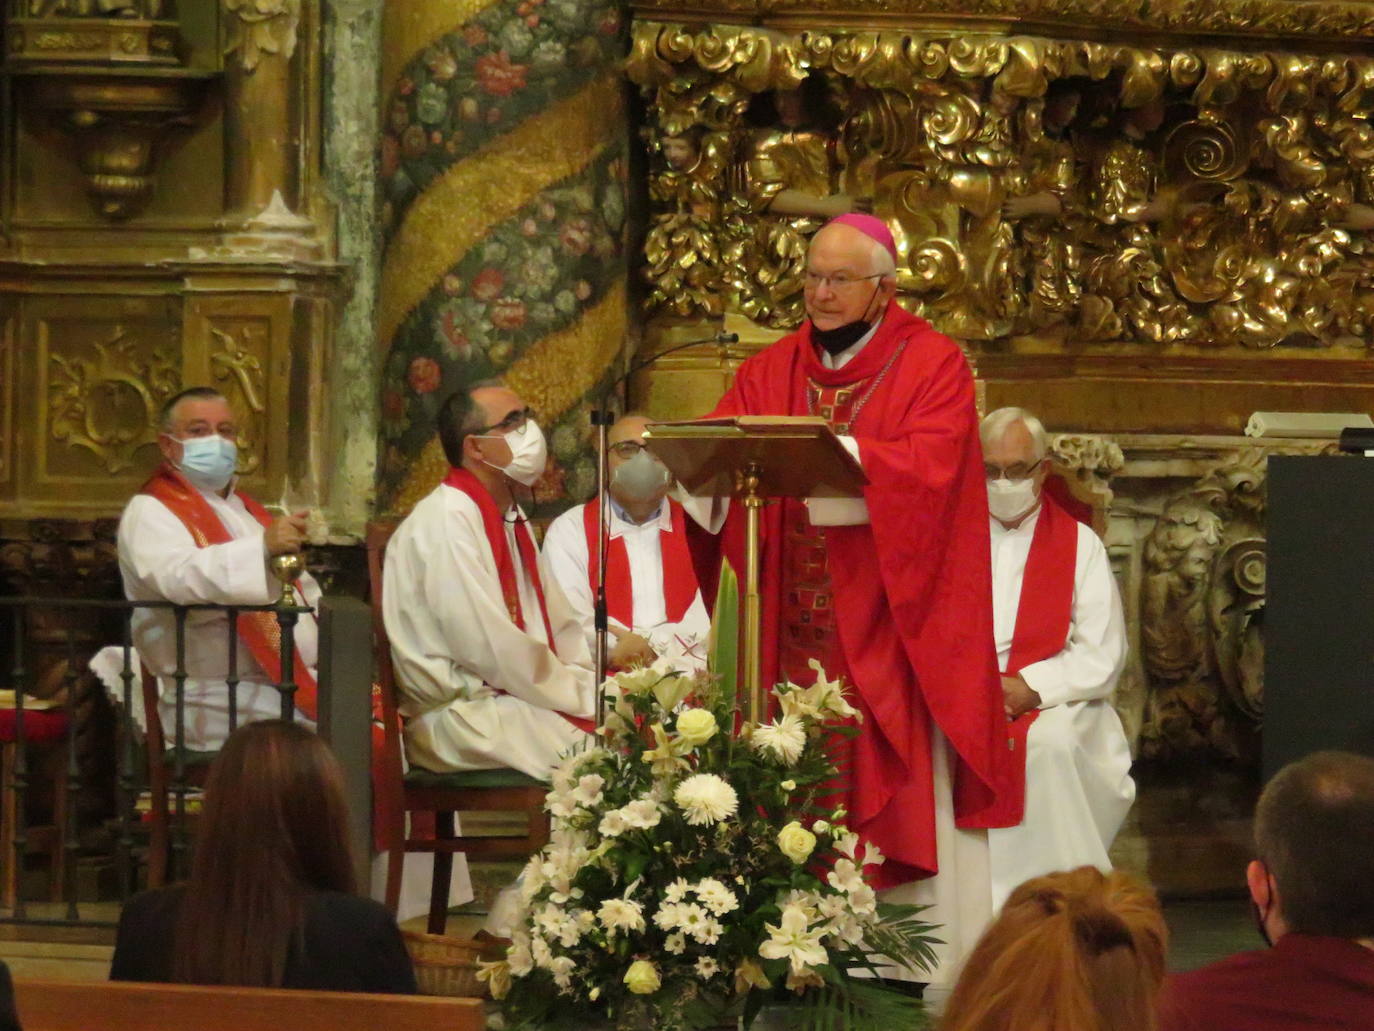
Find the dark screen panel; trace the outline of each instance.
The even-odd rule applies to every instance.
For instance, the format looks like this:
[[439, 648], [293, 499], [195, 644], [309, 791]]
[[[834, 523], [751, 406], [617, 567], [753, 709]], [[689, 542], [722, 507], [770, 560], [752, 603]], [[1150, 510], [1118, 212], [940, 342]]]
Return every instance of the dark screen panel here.
[[1273, 456], [1268, 461], [1266, 610], [1264, 620], [1265, 660], [1264, 775], [1266, 780], [1285, 764], [1319, 749], [1336, 748], [1374, 755], [1374, 458], [1339, 456]]

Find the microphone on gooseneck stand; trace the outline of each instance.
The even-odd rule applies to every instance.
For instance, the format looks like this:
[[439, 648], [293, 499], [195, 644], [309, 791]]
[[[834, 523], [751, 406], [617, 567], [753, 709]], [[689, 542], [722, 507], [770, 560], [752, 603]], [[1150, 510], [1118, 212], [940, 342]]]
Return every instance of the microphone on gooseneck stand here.
[[693, 347], [705, 344], [729, 345], [739, 342], [739, 334], [721, 331], [709, 337], [679, 343], [629, 365], [625, 372], [610, 384], [603, 395], [601, 404], [590, 411], [590, 421], [597, 433], [597, 502], [598, 522], [597, 547], [594, 559], [597, 572], [594, 600], [595, 664], [597, 679], [595, 721], [599, 727], [605, 716], [605, 683], [609, 665], [607, 640], [609, 629], [605, 586], [610, 534], [608, 494], [609, 479], [608, 458], [608, 432], [615, 419], [605, 402], [612, 392], [623, 386], [623, 404], [628, 407], [629, 380], [634, 374], [652, 365], [665, 356]]

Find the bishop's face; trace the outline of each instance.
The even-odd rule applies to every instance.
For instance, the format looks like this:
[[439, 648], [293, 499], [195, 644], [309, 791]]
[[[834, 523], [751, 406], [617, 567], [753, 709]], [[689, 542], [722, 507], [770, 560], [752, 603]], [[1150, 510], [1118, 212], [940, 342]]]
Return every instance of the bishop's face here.
[[852, 226], [840, 224], [828, 226], [816, 234], [809, 251], [803, 301], [809, 318], [818, 330], [831, 330], [858, 320], [872, 321], [884, 310], [895, 291], [895, 278], [876, 275], [873, 268], [873, 241]]

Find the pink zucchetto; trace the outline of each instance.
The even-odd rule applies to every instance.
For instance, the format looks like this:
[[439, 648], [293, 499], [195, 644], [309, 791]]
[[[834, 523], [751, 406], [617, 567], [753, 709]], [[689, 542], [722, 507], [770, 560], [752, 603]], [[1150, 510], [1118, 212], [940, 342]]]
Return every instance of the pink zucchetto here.
[[832, 218], [826, 225], [846, 225], [856, 229], [883, 246], [893, 258], [894, 262], [898, 261], [897, 251], [893, 234], [883, 220], [875, 216], [863, 213], [851, 212]]

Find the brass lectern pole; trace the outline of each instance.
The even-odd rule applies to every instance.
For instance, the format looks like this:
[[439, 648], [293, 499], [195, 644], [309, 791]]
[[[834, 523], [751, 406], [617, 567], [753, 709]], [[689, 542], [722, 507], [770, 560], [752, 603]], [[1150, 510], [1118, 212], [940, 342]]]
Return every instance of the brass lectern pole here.
[[756, 724], [765, 718], [760, 666], [761, 652], [760, 541], [760, 512], [765, 500], [759, 495], [761, 469], [758, 462], [749, 462], [741, 477], [740, 488], [746, 512], [746, 567], [744, 609], [744, 683], [748, 699], [748, 719]]

